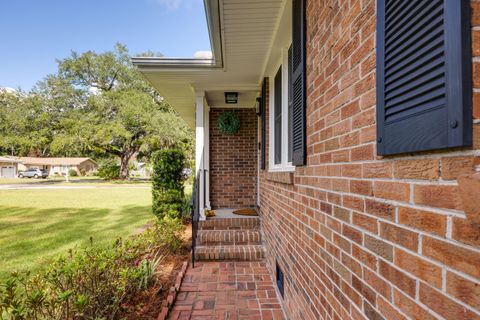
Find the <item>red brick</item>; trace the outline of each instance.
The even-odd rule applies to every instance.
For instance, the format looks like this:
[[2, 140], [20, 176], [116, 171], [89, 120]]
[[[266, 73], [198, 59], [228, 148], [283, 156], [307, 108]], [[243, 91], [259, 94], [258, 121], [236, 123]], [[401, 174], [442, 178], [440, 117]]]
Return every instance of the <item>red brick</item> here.
[[404, 270], [422, 280], [436, 287], [441, 289], [442, 283], [442, 270], [440, 267], [433, 264], [419, 257], [409, 253], [403, 250], [396, 248], [395, 251], [395, 264], [400, 268]]
[[378, 162], [376, 163], [367, 163], [363, 165], [363, 170], [365, 179], [366, 178], [392, 178], [392, 163], [390, 162]]
[[448, 271], [446, 284], [447, 288], [447, 293], [461, 301], [463, 301], [477, 310], [480, 310], [480, 281], [473, 281], [459, 276]]
[[378, 293], [384, 297], [388, 300], [392, 300], [391, 299], [392, 286], [381, 278], [375, 273], [367, 269], [364, 269], [364, 278], [365, 282], [369, 285]]
[[376, 181], [374, 184], [374, 193], [375, 197], [387, 199], [392, 200], [408, 202], [410, 198], [410, 185], [406, 183]]
[[453, 219], [452, 238], [458, 241], [474, 246], [480, 246], [480, 224], [475, 222], [470, 219], [461, 218], [455, 217]]
[[405, 317], [396, 310], [391, 304], [381, 297], [378, 297], [377, 302], [378, 308], [381, 314], [385, 316], [387, 318], [385, 319], [394, 320], [404, 320], [408, 319]]
[[[211, 151], [210, 156], [210, 197], [212, 208], [232, 208], [253, 207], [256, 203], [256, 181], [251, 178], [256, 176], [257, 168], [257, 117], [254, 109], [235, 109], [235, 112], [240, 116], [241, 126], [239, 132], [234, 135], [225, 135], [220, 132], [217, 125], [210, 125], [210, 147]], [[216, 108], [210, 109], [210, 124], [216, 124], [221, 114], [228, 109]]]
[[354, 257], [365, 265], [373, 270], [376, 270], [377, 259], [376, 256], [369, 252], [365, 250], [361, 247], [354, 244], [353, 246], [352, 244], [352, 253], [353, 257]]
[[357, 147], [351, 150], [351, 161], [359, 161], [372, 160], [374, 157], [374, 148], [372, 144], [368, 145]]
[[422, 210], [405, 207], [398, 207], [398, 223], [409, 226], [420, 230], [429, 233], [435, 234], [441, 236], [445, 236], [446, 228], [446, 216], [439, 214]]
[[472, 69], [473, 77], [473, 84], [475, 88], [479, 88], [480, 86], [480, 63], [478, 62], [473, 62], [473, 71]]
[[372, 196], [373, 194], [373, 190], [372, 183], [371, 181], [359, 180], [351, 180], [350, 183], [350, 192], [353, 193], [368, 196]]
[[373, 252], [377, 255], [389, 261], [393, 261], [393, 246], [389, 244], [382, 240], [372, 237], [368, 235], [365, 235], [364, 240], [364, 246], [368, 249]]
[[[480, 93], [476, 92], [473, 95], [473, 117], [476, 119], [480, 119]], [[476, 42], [479, 50], [480, 50], [480, 31], [475, 32], [478, 42]]]
[[359, 102], [359, 100], [356, 100], [342, 107], [341, 111], [341, 115], [342, 119], [345, 119], [351, 117], [356, 114], [360, 111]]
[[394, 177], [401, 179], [410, 179], [431, 180], [438, 179], [440, 170], [439, 160], [433, 159], [416, 159], [414, 160], [399, 160], [394, 163]]
[[364, 127], [371, 125], [375, 123], [375, 108], [374, 108], [367, 110], [357, 115], [352, 118], [352, 125], [353, 129], [356, 129]]
[[346, 237], [360, 245], [362, 244], [363, 235], [361, 231], [358, 230], [347, 225], [343, 225], [343, 229], [342, 234]]
[[432, 258], [454, 269], [465, 273], [477, 278], [480, 277], [480, 254], [468, 249], [443, 241], [428, 237], [423, 237], [423, 255]]
[[376, 141], [376, 128], [375, 126], [371, 126], [369, 127], [365, 127], [361, 129], [360, 134], [360, 143], [366, 143]]
[[377, 234], [378, 232], [378, 228], [377, 219], [368, 216], [360, 213], [354, 212], [352, 214], [352, 222], [353, 224], [370, 232], [370, 233]]
[[362, 165], [360, 164], [349, 164], [347, 165], [343, 165], [342, 168], [342, 176], [347, 177], [361, 178], [362, 176]]
[[422, 307], [420, 306], [410, 298], [402, 293], [398, 289], [394, 289], [393, 301], [397, 307], [401, 309], [403, 313], [410, 317], [413, 320], [437, 320], [437, 318], [431, 314]]
[[347, 208], [362, 212], [364, 211], [364, 199], [360, 197], [358, 197], [347, 195], [343, 195], [343, 206]]
[[353, 132], [348, 134], [341, 137], [340, 138], [340, 146], [341, 148], [345, 148], [349, 147], [356, 146], [360, 143], [360, 134], [357, 130], [357, 132]]
[[417, 251], [418, 247], [418, 233], [416, 233], [389, 223], [380, 222], [380, 236], [388, 241], [393, 242], [408, 249], [412, 251]]
[[476, 149], [480, 149], [480, 124], [475, 124], [473, 127], [473, 148]]
[[374, 200], [366, 199], [365, 202], [366, 208], [365, 210], [366, 212], [384, 219], [392, 220], [393, 221], [395, 217], [395, 209], [392, 205], [380, 202]]
[[471, 7], [471, 14], [472, 18], [471, 22], [472, 26], [480, 26], [480, 3], [477, 1], [471, 1], [470, 5]]
[[352, 278], [352, 286], [368, 301], [372, 304], [376, 304], [376, 292], [360, 279], [354, 276]]
[[476, 320], [480, 319], [480, 315], [476, 314], [452, 300], [450, 299], [440, 292], [423, 283], [420, 283], [420, 301], [424, 304], [443, 317], [447, 319], [462, 320]]
[[416, 285], [415, 280], [401, 271], [381, 260], [379, 262], [379, 271], [382, 276], [392, 283], [398, 288], [405, 293], [411, 297], [415, 297]]
[[459, 175], [475, 173], [475, 167], [480, 165], [480, 157], [476, 156], [467, 156], [465, 157], [448, 157], [442, 158], [442, 178], [445, 180], [453, 180], [457, 179]]
[[414, 185], [414, 202], [418, 204], [441, 208], [461, 210], [462, 208], [461, 200], [458, 193], [458, 187], [450, 185]]

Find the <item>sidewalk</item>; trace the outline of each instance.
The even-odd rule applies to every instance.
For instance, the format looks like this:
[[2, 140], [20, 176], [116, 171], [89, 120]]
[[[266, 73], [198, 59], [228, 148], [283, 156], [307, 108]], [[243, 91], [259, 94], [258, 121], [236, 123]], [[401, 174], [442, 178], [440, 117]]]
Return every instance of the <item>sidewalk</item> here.
[[264, 262], [197, 262], [195, 268], [188, 269], [170, 317], [171, 320], [184, 319], [257, 319], [261, 320], [272, 319], [285, 319], [275, 288]]

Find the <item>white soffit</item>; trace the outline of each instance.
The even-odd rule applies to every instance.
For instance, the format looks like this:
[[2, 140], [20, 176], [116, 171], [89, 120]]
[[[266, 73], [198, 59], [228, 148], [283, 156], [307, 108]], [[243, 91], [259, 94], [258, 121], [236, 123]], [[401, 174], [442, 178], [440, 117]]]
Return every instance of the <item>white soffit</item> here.
[[[215, 56], [213, 60], [204, 59], [132, 58], [133, 62], [152, 84], [165, 98], [188, 124], [195, 128], [195, 91], [205, 91], [210, 107], [224, 107], [237, 105], [225, 105], [223, 93], [227, 91], [239, 92], [239, 101], [238, 106], [247, 107], [253, 107], [259, 91], [267, 60], [270, 56], [272, 46], [283, 11], [288, 0], [205, 0], [205, 4], [212, 47]], [[219, 10], [215, 17], [215, 9]]]

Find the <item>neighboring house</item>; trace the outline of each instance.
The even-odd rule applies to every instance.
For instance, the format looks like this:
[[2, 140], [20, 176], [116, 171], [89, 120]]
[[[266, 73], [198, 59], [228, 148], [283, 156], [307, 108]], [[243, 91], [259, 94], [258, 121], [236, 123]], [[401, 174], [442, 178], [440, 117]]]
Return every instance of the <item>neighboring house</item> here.
[[52, 158], [30, 157], [20, 157], [19, 160], [23, 163], [19, 164], [18, 170], [21, 171], [33, 168], [46, 169], [50, 176], [59, 175], [66, 175], [68, 171], [72, 169], [76, 171], [78, 175], [86, 175], [95, 171], [96, 171], [98, 166], [96, 162], [89, 158]]
[[[286, 314], [292, 319], [480, 319], [480, 228], [478, 224], [480, 189], [472, 191], [473, 197], [464, 197], [463, 179], [474, 179], [480, 163], [480, 5], [478, 1], [453, 0], [417, 1], [369, 0], [331, 1], [299, 0], [240, 1], [236, 0], [205, 0], [213, 59], [133, 58], [133, 62], [165, 98], [196, 131], [196, 167], [200, 214], [207, 208], [259, 207], [264, 249], [254, 246], [236, 246], [244, 251], [230, 255], [230, 246], [197, 249], [198, 257], [246, 259], [246, 254], [261, 250], [283, 296]], [[241, 129], [231, 136], [220, 133], [217, 122], [225, 110], [235, 110], [240, 117]], [[221, 238], [227, 237], [232, 230], [225, 230]], [[237, 223], [231, 219], [223, 225]], [[230, 225], [225, 229], [241, 229]]]
[[18, 166], [21, 162], [20, 160], [8, 157], [0, 157], [0, 178], [13, 178], [17, 177], [18, 170]]
[[133, 167], [130, 171], [130, 175], [131, 177], [140, 178], [149, 178], [151, 175], [151, 171], [147, 163], [142, 162], [138, 162], [134, 161], [135, 162], [132, 162]]

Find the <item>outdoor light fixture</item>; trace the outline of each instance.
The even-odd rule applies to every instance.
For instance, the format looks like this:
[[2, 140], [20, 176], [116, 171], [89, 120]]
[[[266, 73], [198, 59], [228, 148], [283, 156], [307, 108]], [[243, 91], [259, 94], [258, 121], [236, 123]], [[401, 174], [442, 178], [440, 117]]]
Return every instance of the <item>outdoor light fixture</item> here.
[[256, 110], [256, 114], [258, 117], [262, 116], [262, 112], [261, 108], [262, 98], [258, 97], [256, 100], [255, 108]]
[[225, 92], [225, 103], [228, 104], [237, 104], [238, 102], [238, 92]]

